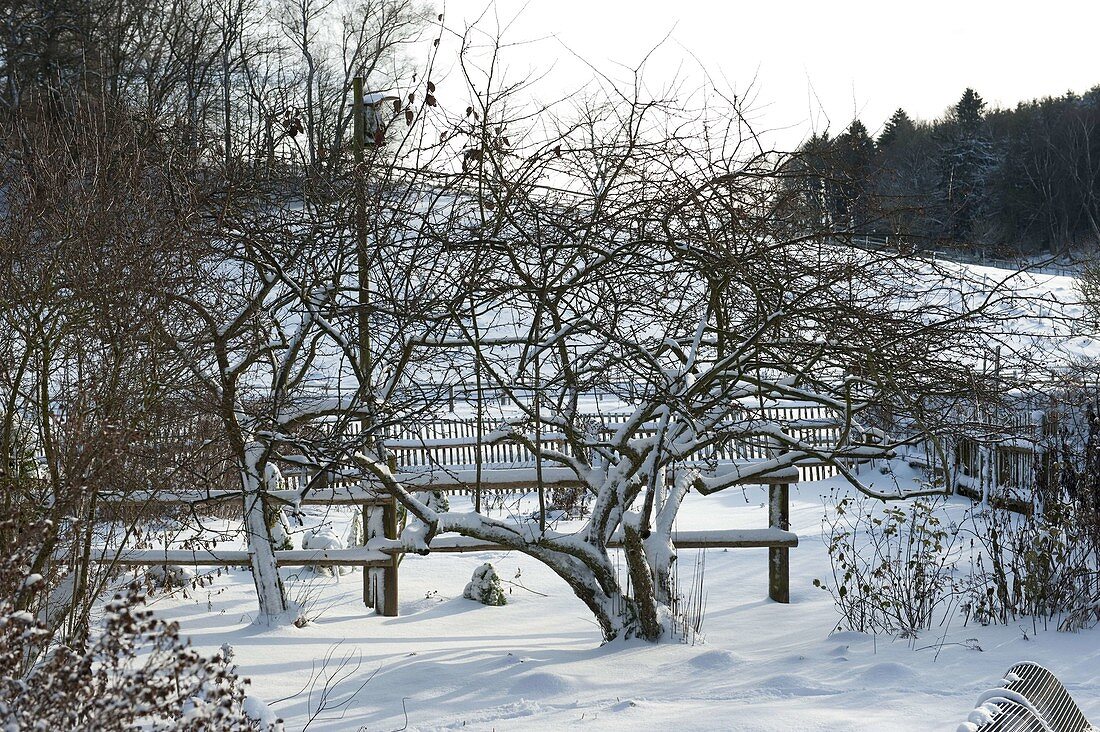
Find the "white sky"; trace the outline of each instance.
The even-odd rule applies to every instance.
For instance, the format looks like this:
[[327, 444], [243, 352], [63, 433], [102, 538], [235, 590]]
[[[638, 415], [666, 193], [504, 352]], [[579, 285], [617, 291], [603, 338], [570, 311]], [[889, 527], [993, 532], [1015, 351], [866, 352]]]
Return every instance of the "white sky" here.
[[[741, 94], [756, 77], [756, 124], [769, 131], [777, 144], [797, 144], [812, 128], [839, 131], [857, 115], [874, 135], [897, 107], [902, 106], [913, 116], [924, 119], [938, 117], [971, 85], [992, 105], [1011, 106], [1022, 100], [1072, 90], [1080, 93], [1100, 82], [1100, 0], [1032, 0], [1028, 3], [967, 0], [910, 0], [906, 2], [854, 0], [765, 0], [713, 2], [702, 0], [527, 0], [497, 0], [496, 14], [502, 23], [514, 20], [504, 38], [512, 41], [544, 39], [513, 51], [509, 56], [513, 74], [554, 69], [545, 83], [563, 90], [578, 86], [591, 74], [572, 61], [565, 45], [603, 70], [614, 72], [616, 62], [635, 65], [647, 50], [672, 31], [658, 67], [671, 70], [689, 49], [714, 76], [722, 76]], [[446, 26], [458, 28], [484, 10], [488, 0], [446, 0]], [[494, 25], [491, 10], [487, 27]]]

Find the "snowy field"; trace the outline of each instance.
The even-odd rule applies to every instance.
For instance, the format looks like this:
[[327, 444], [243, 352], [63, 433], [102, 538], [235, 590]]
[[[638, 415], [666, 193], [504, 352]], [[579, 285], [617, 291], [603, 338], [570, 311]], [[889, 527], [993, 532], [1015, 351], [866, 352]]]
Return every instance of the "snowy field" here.
[[[256, 606], [250, 577], [239, 570], [217, 578], [211, 587], [154, 599], [154, 610], [178, 621], [199, 648], [211, 651], [227, 643], [233, 647], [242, 674], [252, 679], [251, 691], [287, 721], [287, 729], [336, 730], [554, 729], [801, 730], [952, 730], [967, 717], [980, 693], [998, 682], [1010, 665], [1021, 660], [1037, 660], [1061, 677], [1091, 720], [1100, 720], [1100, 627], [1074, 635], [1034, 629], [1030, 620], [1006, 627], [963, 626], [961, 615], [912, 641], [833, 631], [838, 618], [830, 597], [811, 583], [829, 576], [829, 560], [822, 538], [823, 499], [848, 491], [836, 480], [800, 486], [792, 492], [791, 521], [802, 542], [791, 554], [791, 605], [778, 605], [766, 599], [766, 549], [710, 550], [706, 551], [704, 641], [693, 644], [620, 642], [602, 647], [595, 623], [564, 583], [534, 561], [512, 553], [408, 556], [402, 566], [400, 618], [383, 618], [362, 607], [359, 571], [335, 579], [287, 568], [291, 596], [308, 597], [317, 620], [303, 628], [260, 629], [249, 624]], [[681, 514], [680, 529], [765, 527], [765, 489], [753, 488], [705, 497], [689, 495]], [[461, 597], [474, 568], [488, 559], [505, 580], [513, 581], [507, 607], [486, 607]], [[697, 552], [681, 553], [681, 583], [690, 584]]]

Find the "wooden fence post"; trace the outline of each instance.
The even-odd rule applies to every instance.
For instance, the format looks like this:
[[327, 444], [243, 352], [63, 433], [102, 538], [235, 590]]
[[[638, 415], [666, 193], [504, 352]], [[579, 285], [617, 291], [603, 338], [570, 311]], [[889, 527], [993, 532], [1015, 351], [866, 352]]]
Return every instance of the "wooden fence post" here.
[[[401, 554], [394, 554], [389, 564], [383, 567], [363, 567], [363, 600], [365, 605], [376, 609], [379, 614], [389, 617], [398, 616], [398, 567], [400, 563]], [[382, 506], [366, 504], [363, 506], [364, 526], [364, 546], [371, 538], [382, 536], [391, 539], [398, 539], [398, 512], [396, 499], [391, 498]]]
[[[382, 600], [382, 607], [378, 610], [384, 617], [398, 617], [398, 569], [402, 554], [393, 554], [389, 565], [382, 570], [383, 595]], [[384, 533], [387, 539], [398, 539], [398, 519], [397, 502], [395, 498], [391, 498], [382, 508], [382, 520]]]
[[[364, 587], [363, 592], [365, 606], [375, 608], [378, 613], [387, 617], [396, 617], [398, 613], [398, 569], [401, 559], [401, 554], [393, 554], [389, 565], [379, 568], [370, 568], [364, 567], [363, 574]], [[399, 533], [397, 500], [391, 496], [383, 505], [363, 504], [363, 536], [365, 545], [372, 537], [383, 536], [388, 539], [397, 539]], [[387, 460], [390, 471], [395, 473], [397, 469], [396, 455], [390, 453]]]
[[[775, 602], [790, 603], [789, 583], [789, 549], [785, 547], [772, 547], [768, 549], [769, 598]], [[777, 528], [785, 531], [789, 530], [789, 484], [769, 485], [769, 528]]]
[[[381, 578], [379, 570], [364, 565], [363, 570], [363, 600], [366, 607], [377, 608], [380, 602], [377, 590]], [[369, 503], [364, 503], [362, 507], [362, 535], [362, 545], [364, 546], [374, 537], [380, 535], [380, 519], [378, 507]]]

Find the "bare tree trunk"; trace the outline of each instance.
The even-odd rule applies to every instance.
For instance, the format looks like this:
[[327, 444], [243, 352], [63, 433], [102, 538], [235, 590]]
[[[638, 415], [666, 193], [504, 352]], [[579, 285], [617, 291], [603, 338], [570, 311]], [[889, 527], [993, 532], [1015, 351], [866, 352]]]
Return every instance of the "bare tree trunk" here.
[[244, 460], [240, 470], [244, 507], [244, 524], [251, 557], [251, 566], [259, 608], [258, 622], [273, 625], [285, 618], [289, 609], [282, 580], [279, 574], [274, 551], [274, 541], [265, 515], [268, 507], [261, 462], [265, 452], [264, 446], [258, 443], [250, 443], [245, 449]]
[[662, 628], [657, 614], [658, 604], [651, 570], [647, 561], [643, 543], [638, 529], [629, 522], [625, 522], [623, 526], [624, 546], [623, 550], [633, 586], [634, 607], [638, 615], [639, 638], [649, 641], [657, 641], [662, 634]]

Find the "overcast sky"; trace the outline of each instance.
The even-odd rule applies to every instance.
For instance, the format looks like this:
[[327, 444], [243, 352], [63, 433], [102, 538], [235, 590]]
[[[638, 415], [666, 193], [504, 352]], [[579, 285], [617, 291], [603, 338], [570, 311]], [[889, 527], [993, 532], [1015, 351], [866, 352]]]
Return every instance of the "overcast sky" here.
[[[543, 39], [510, 55], [512, 73], [554, 68], [547, 82], [567, 89], [582, 83], [587, 72], [570, 60], [568, 48], [605, 70], [614, 71], [616, 62], [635, 65], [647, 50], [672, 31], [657, 67], [670, 70], [690, 51], [716, 76], [722, 76], [741, 94], [756, 79], [756, 124], [771, 130], [779, 144], [802, 139], [810, 129], [839, 131], [857, 115], [874, 135], [898, 106], [923, 120], [939, 116], [971, 85], [992, 105], [1014, 106], [1018, 101], [1069, 90], [1082, 92], [1100, 83], [1100, 1], [1032, 0], [1028, 3], [931, 0], [926, 2], [769, 0], [710, 2], [702, 0], [528, 0], [498, 0], [495, 13], [502, 22], [513, 21], [505, 37], [514, 41]], [[485, 10], [487, 0], [446, 0], [446, 24], [455, 29]]]

